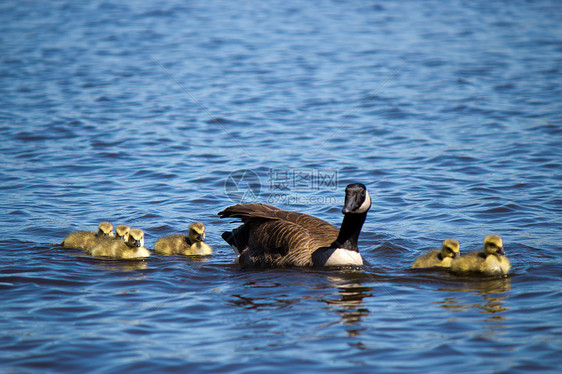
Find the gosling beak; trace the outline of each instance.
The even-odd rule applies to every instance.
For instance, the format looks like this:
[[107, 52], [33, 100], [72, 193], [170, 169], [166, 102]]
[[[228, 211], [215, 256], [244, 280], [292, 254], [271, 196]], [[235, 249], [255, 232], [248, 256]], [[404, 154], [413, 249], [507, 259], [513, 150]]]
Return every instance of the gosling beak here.
[[460, 253], [459, 252], [455, 252], [453, 256], [454, 260], [455, 259], [459, 257], [460, 257]]
[[135, 240], [134, 242], [134, 246], [139, 247], [141, 247], [141, 241], [139, 240]]
[[497, 254], [501, 255], [505, 255], [506, 253], [503, 247], [498, 247]]
[[204, 234], [199, 234], [198, 233], [197, 238], [199, 241], [204, 241], [205, 239], [205, 238]]

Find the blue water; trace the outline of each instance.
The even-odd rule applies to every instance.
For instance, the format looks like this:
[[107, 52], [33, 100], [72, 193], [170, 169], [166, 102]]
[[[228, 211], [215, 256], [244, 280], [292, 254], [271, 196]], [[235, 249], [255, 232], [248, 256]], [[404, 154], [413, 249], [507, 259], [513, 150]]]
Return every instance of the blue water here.
[[[60, 0], [45, 2], [3, 1], [0, 5], [0, 240], [0, 372], [231, 372], [235, 373], [290, 372], [557, 372], [562, 365], [561, 281], [562, 219], [562, 8], [558, 1], [465, 2], [411, 1], [390, 2], [284, 1], [171, 1], [77, 2]], [[215, 214], [238, 201], [259, 201], [311, 214], [340, 225], [344, 186], [354, 181], [366, 184], [374, 200], [358, 244], [367, 265], [361, 270], [241, 270], [220, 234], [236, 226]], [[159, 237], [185, 231], [190, 222], [204, 221], [214, 254], [206, 259], [154, 255], [145, 261], [102, 261], [58, 245], [71, 230], [94, 230], [101, 219], [143, 228], [149, 249]], [[467, 278], [436, 271], [408, 269], [416, 257], [450, 237], [460, 240], [462, 252], [479, 249], [488, 233], [500, 233], [513, 268], [506, 278]]]

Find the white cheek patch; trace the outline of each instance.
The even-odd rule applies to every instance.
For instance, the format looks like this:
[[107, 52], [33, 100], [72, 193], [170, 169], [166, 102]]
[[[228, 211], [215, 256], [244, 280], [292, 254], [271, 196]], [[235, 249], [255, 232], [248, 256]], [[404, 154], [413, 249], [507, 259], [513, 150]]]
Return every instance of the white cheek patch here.
[[359, 208], [353, 211], [352, 213], [364, 213], [368, 211], [370, 207], [371, 203], [371, 201], [369, 193], [366, 190], [365, 192], [365, 199]]

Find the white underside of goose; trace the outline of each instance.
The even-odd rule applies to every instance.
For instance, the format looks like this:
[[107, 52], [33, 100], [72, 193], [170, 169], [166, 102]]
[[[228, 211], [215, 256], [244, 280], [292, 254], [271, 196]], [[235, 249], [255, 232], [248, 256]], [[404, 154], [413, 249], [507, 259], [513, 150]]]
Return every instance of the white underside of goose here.
[[318, 258], [314, 258], [314, 266], [356, 266], [363, 265], [363, 261], [362, 257], [359, 252], [353, 250], [349, 250], [344, 248], [336, 248], [327, 250]]

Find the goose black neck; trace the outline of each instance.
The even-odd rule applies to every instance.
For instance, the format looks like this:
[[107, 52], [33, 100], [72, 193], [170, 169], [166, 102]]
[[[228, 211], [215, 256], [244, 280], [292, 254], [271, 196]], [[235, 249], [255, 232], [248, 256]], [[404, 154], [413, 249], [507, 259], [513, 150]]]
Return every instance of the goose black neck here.
[[367, 211], [363, 213], [349, 213], [345, 214], [342, 223], [337, 240], [332, 244], [333, 247], [349, 249], [350, 250], [358, 251], [358, 238], [367, 215]]

